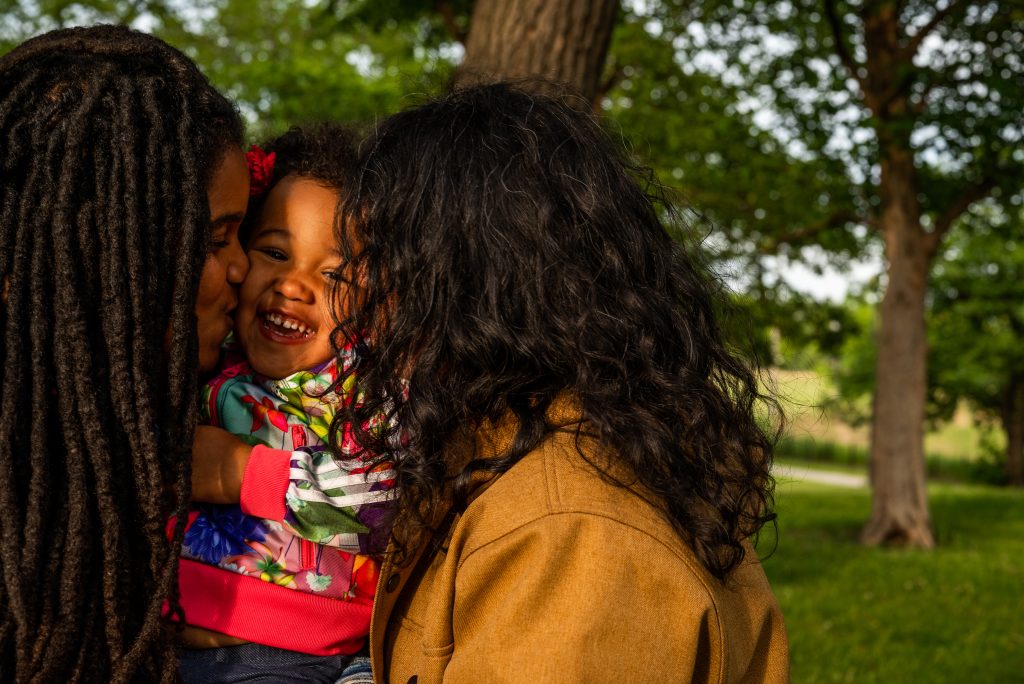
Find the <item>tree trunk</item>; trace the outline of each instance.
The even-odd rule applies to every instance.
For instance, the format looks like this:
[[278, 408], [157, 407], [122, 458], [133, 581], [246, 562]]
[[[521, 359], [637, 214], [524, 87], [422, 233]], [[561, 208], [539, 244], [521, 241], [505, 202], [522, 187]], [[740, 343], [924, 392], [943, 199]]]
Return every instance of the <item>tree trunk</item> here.
[[881, 308], [871, 442], [871, 481], [873, 489], [872, 515], [861, 536], [862, 543], [873, 545], [889, 543], [927, 547], [934, 546], [926, 493], [923, 445], [923, 428], [926, 391], [926, 331], [924, 315], [928, 273], [933, 253], [928, 236], [920, 227], [911, 153], [903, 149], [882, 162], [882, 220], [888, 264], [888, 284]]
[[561, 0], [555, 3], [544, 0], [477, 0], [472, 13], [464, 60], [456, 77], [460, 84], [480, 83], [495, 80], [537, 77], [570, 85], [590, 104], [599, 91], [603, 68], [618, 7], [618, 0]]
[[866, 70], [860, 82], [865, 100], [874, 115], [879, 144], [880, 172], [880, 226], [886, 246], [888, 285], [881, 305], [872, 425], [870, 474], [873, 491], [872, 514], [860, 537], [863, 543], [873, 545], [888, 543], [925, 547], [935, 546], [927, 500], [923, 440], [926, 393], [927, 344], [925, 314], [928, 273], [942, 234], [927, 232], [922, 228], [915, 161], [910, 140], [913, 118], [908, 102], [909, 87], [903, 76], [912, 66], [902, 48], [903, 32], [895, 3], [865, 3], [863, 11]]
[[1001, 416], [1007, 440], [1004, 468], [1008, 483], [1014, 486], [1024, 486], [1024, 373], [1013, 373], [1004, 395]]

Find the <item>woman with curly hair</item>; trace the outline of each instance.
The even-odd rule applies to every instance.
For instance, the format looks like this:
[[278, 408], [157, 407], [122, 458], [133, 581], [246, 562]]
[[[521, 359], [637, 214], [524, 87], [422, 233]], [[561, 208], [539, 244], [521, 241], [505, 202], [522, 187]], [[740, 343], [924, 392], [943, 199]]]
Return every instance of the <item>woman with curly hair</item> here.
[[[119, 26], [58, 30], [27, 41], [0, 58], [0, 384], [0, 627], [0, 680], [22, 682], [86, 682], [175, 681], [175, 648], [164, 627], [163, 608], [178, 611], [176, 567], [190, 492], [190, 454], [197, 417], [198, 375], [214, 369], [248, 263], [236, 237], [250, 195], [248, 173], [241, 147], [243, 128], [237, 112], [182, 53], [155, 38]], [[172, 513], [182, 521], [168, 540], [163, 526]]]
[[721, 295], [693, 255], [666, 231], [663, 212], [644, 190], [645, 175], [629, 163], [592, 118], [559, 101], [501, 84], [470, 88], [393, 116], [379, 125], [362, 151], [360, 174], [345, 202], [339, 237], [353, 287], [338, 288], [336, 342], [366, 340], [357, 371], [365, 400], [336, 420], [358, 427], [383, 410], [393, 420], [357, 434], [360, 444], [394, 464], [397, 480], [393, 541], [381, 575], [371, 634], [371, 656], [379, 682], [601, 681], [785, 682], [788, 678], [787, 643], [781, 615], [749, 539], [773, 518], [770, 468], [774, 437], [755, 419], [757, 405], [774, 406], [759, 390], [756, 374], [725, 342], [714, 314]]

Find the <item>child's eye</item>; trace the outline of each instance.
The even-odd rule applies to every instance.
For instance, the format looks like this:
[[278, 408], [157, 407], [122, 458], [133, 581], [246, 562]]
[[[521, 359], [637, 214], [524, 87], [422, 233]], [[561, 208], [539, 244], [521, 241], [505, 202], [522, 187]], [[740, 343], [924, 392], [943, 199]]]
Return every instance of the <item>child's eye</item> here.
[[347, 282], [344, 275], [343, 271], [339, 270], [329, 270], [323, 272], [324, 277], [329, 280], [336, 282]]
[[280, 250], [273, 248], [268, 247], [264, 247], [257, 250], [270, 258], [277, 261], [283, 261], [287, 259], [287, 255]]

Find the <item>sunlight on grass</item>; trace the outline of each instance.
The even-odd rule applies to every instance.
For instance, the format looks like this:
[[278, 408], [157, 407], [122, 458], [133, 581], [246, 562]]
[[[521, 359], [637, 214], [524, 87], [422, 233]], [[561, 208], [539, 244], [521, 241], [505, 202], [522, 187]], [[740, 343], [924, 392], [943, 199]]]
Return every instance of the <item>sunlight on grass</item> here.
[[[783, 483], [777, 492], [779, 520], [778, 549], [764, 564], [785, 616], [790, 636], [794, 682], [884, 682], [939, 683], [1020, 681], [1024, 666], [1024, 529], [1024, 492], [972, 486], [930, 486], [930, 501], [939, 547], [931, 551], [863, 548], [856, 543], [857, 534], [870, 513], [870, 492], [803, 483]], [[759, 546], [763, 555], [772, 546], [773, 535], [765, 534]]]

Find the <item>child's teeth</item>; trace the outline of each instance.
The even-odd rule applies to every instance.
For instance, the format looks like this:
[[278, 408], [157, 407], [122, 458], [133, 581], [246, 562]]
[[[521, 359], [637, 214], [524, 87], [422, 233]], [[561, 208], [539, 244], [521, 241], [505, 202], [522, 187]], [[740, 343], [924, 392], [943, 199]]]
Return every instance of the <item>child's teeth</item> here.
[[294, 330], [305, 336], [311, 335], [312, 330], [308, 326], [294, 319], [287, 318], [281, 315], [269, 312], [266, 316], [266, 320], [274, 324], [289, 330]]

